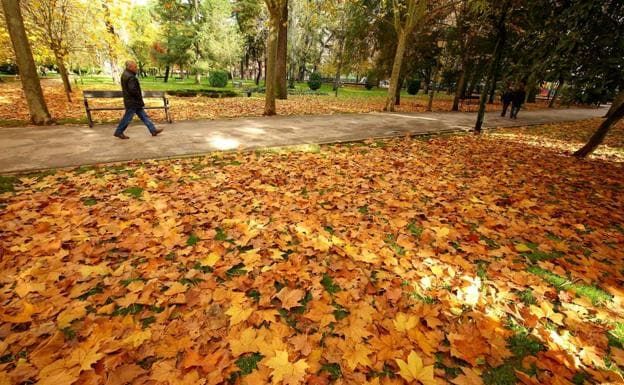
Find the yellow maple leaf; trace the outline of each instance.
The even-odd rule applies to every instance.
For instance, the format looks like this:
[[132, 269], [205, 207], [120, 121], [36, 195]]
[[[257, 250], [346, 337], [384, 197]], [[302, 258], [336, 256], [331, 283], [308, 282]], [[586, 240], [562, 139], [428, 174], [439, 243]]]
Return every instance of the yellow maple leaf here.
[[531, 252], [532, 250], [526, 245], [522, 243], [518, 244], [517, 243], [514, 247], [516, 251], [521, 252]]
[[98, 265], [81, 265], [78, 269], [81, 275], [85, 278], [93, 274], [100, 275], [104, 275], [112, 273], [111, 269], [104, 263], [102, 263]]
[[300, 306], [300, 303], [299, 303], [305, 294], [304, 290], [298, 289], [291, 290], [287, 288], [283, 288], [279, 293], [274, 296], [280, 300], [283, 308], [289, 310], [294, 307]]
[[252, 307], [244, 308], [239, 304], [235, 304], [228, 309], [225, 314], [231, 317], [230, 321], [230, 325], [233, 326], [245, 321], [249, 318], [254, 309]]
[[60, 313], [57, 318], [57, 323], [59, 328], [62, 329], [68, 326], [75, 320], [82, 318], [86, 315], [86, 304], [82, 303], [72, 308], [67, 309]]
[[283, 350], [279, 351], [276, 351], [276, 355], [267, 361], [266, 365], [272, 369], [272, 383], [276, 384], [281, 382], [287, 385], [296, 385], [302, 383], [306, 374], [307, 367], [309, 367], [305, 360], [301, 359], [294, 363], [290, 363], [288, 359], [288, 352]]
[[33, 313], [35, 312], [35, 307], [30, 303], [23, 301], [23, 308], [21, 312], [13, 316], [2, 314], [0, 312], [0, 319], [5, 322], [16, 323], [20, 323], [29, 322]]
[[396, 318], [393, 322], [396, 330], [399, 332], [405, 332], [409, 330], [415, 328], [418, 323], [419, 319], [417, 317], [400, 312], [399, 311]]
[[438, 385], [434, 377], [434, 365], [424, 366], [423, 362], [416, 352], [412, 351], [408, 357], [408, 361], [406, 362], [400, 359], [395, 359], [400, 369], [399, 374], [402, 377], [408, 382], [417, 381], [424, 385]]
[[220, 255], [214, 252], [211, 252], [208, 256], [200, 260], [201, 265], [204, 266], [212, 267], [221, 259]]
[[145, 341], [150, 339], [152, 335], [150, 329], [140, 331], [136, 331], [132, 333], [127, 337], [124, 339], [122, 343], [131, 345], [136, 348], [143, 344]]
[[348, 349], [344, 354], [344, 358], [346, 362], [346, 366], [351, 370], [355, 370], [358, 365], [366, 366], [370, 366], [373, 364], [368, 357], [372, 352], [372, 351], [362, 344], [352, 345], [352, 349]]

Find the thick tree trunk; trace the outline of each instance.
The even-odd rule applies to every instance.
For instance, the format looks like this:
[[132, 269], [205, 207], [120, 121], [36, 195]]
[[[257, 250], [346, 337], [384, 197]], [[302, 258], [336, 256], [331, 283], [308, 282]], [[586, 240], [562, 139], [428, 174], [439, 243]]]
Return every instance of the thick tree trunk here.
[[620, 105], [624, 103], [624, 88], [621, 88], [619, 93], [615, 98], [611, 106], [605, 116], [605, 118], [606, 118], [612, 115], [617, 109]]
[[453, 102], [452, 111], [459, 111], [459, 106], [460, 100], [465, 89], [466, 79], [466, 70], [464, 65], [462, 65], [462, 69], [456, 86], [455, 95]]
[[288, 3], [285, 1], [282, 8], [280, 18], [278, 31], [277, 52], [276, 75], [276, 90], [277, 98], [283, 100], [287, 99], [288, 92], [287, 79], [287, 62], [288, 57], [287, 53], [288, 11]]
[[265, 102], [264, 115], [269, 116], [276, 114], [276, 76], [277, 74], [276, 69], [278, 45], [278, 33], [280, 20], [281, 6], [275, 6], [273, 7], [269, 7], [270, 16], [268, 42], [267, 43], [267, 60], [265, 74]]
[[400, 105], [401, 101], [401, 93], [404, 80], [402, 77], [400, 77], [398, 85], [396, 89], [395, 98], [395, 105]]
[[395, 110], [394, 107], [396, 103], [396, 90], [398, 86], [401, 69], [406, 47], [407, 38], [407, 34], [402, 31], [399, 31], [398, 36], [398, 42], [393, 64], [392, 71], [388, 93], [384, 111], [392, 112]]
[[71, 85], [68, 72], [64, 62], [64, 58], [60, 55], [56, 55], [56, 59], [57, 63], [64, 87], [65, 92], [68, 100], [70, 102], [72, 101], [71, 97], [72, 93]]
[[19, 69], [20, 79], [29, 110], [31, 122], [38, 125], [48, 124], [53, 122], [45, 102], [29, 42], [25, 31], [23, 19], [20, 8], [20, 0], [1, 0], [6, 22], [7, 28], [12, 44], [17, 64]]
[[[580, 149], [574, 153], [574, 156], [581, 158], [585, 157], [593, 152], [603, 141], [612, 126], [616, 124], [620, 120], [624, 117], [624, 103], [620, 103], [618, 107], [606, 118], [599, 127], [597, 131], [592, 135], [587, 144]], [[621, 91], [620, 95], [624, 94]]]
[[560, 93], [561, 89], [562, 89], [564, 84], [564, 80], [563, 78], [559, 78], [559, 83], [549, 103], [549, 108], [554, 108], [557, 98]]

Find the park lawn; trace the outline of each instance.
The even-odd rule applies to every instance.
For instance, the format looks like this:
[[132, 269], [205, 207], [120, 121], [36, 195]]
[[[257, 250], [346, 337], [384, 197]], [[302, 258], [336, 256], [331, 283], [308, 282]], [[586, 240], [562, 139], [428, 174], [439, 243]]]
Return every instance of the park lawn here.
[[[578, 160], [558, 151], [493, 134], [411, 138], [248, 152], [213, 153], [206, 156], [174, 160], [138, 162], [1, 178], [0, 258], [0, 383], [78, 384], [97, 383], [242, 384], [284, 383], [403, 384], [481, 384], [489, 385], [622, 383], [624, 379], [624, 314], [622, 284], [624, 277], [624, 164], [597, 159]], [[547, 136], [556, 126], [523, 129]], [[620, 141], [624, 133], [618, 128], [610, 140]]]
[[[277, 111], [279, 115], [297, 115], [382, 112], [384, 108], [387, 89], [366, 90], [362, 87], [343, 87], [336, 98], [331, 90], [331, 85], [324, 85], [317, 95], [290, 95], [287, 101], [277, 101]], [[170, 97], [171, 113], [174, 120], [216, 119], [255, 116], [262, 116], [264, 109], [264, 94], [254, 93], [252, 97], [215, 98], [203, 97]], [[86, 124], [86, 118], [81, 91], [83, 89], [119, 89], [108, 77], [85, 77], [84, 84], [78, 83], [78, 89], [73, 92], [72, 101], [68, 103], [59, 79], [49, 79], [42, 82], [45, 98], [51, 113], [60, 124]], [[29, 118], [27, 106], [18, 82], [13, 81], [0, 84], [0, 126], [13, 126], [26, 125]], [[421, 93], [415, 96], [402, 95], [401, 105], [396, 107], [398, 112], [423, 112], [427, 110], [428, 96]], [[192, 84], [192, 80], [178, 81], [166, 85], [161, 81], [155, 82], [152, 78], [143, 80], [143, 90], [188, 89], [199, 87]], [[452, 106], [452, 96], [443, 92], [436, 94], [433, 105], [433, 111], [450, 111]], [[120, 111], [101, 111], [93, 113], [93, 120], [99, 123], [119, 121]], [[119, 106], [122, 100], [96, 100], [91, 103], [98, 106]], [[149, 113], [157, 121], [161, 122], [165, 120], [164, 112], [155, 109]], [[537, 109], [546, 107], [543, 103], [527, 104], [526, 109]], [[477, 107], [473, 100], [472, 104], [463, 106], [464, 111], [475, 111]], [[487, 111], [496, 111], [500, 109], [500, 104], [487, 105]], [[298, 92], [307, 92], [307, 85], [298, 83], [297, 88]], [[222, 90], [241, 91], [241, 88], [233, 88], [231, 82]], [[147, 99], [148, 105], [160, 105], [160, 101]], [[206, 84], [201, 84], [201, 89], [212, 89]]]

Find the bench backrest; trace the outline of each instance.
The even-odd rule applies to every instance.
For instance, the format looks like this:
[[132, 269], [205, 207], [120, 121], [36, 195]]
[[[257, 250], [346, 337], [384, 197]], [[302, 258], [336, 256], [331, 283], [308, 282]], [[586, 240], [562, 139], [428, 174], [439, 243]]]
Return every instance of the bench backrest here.
[[[84, 90], [83, 93], [84, 98], [123, 98], [123, 91], [95, 90]], [[163, 98], [166, 96], [166, 92], [162, 91], [142, 91], [143, 98]]]

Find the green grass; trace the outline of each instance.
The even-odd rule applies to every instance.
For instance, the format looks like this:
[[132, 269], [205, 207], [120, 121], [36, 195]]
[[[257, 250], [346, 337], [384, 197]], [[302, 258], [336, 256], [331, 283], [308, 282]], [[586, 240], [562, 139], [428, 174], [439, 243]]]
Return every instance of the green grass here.
[[612, 296], [597, 286], [577, 283], [574, 283], [567, 278], [560, 276], [545, 269], [535, 266], [530, 266], [527, 271], [540, 277], [555, 287], [559, 290], [569, 290], [580, 296], [590, 299], [594, 305], [599, 305], [612, 301]]
[[12, 176], [0, 176], [0, 193], [10, 192], [14, 192], [14, 188], [16, 183], [18, 183], [18, 179], [16, 177]]

